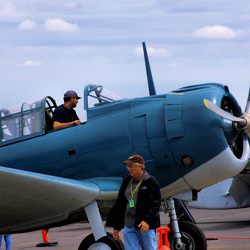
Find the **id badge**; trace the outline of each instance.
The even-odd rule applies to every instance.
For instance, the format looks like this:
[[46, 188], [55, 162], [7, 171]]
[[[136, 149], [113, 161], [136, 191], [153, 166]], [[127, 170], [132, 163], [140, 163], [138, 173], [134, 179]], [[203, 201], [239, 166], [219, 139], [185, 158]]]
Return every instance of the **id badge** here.
[[134, 207], [134, 200], [130, 200], [129, 202], [130, 208]]

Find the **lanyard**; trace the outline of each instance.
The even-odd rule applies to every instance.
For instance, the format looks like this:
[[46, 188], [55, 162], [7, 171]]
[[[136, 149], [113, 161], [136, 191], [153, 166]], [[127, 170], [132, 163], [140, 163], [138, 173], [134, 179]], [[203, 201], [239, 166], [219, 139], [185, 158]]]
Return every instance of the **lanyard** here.
[[140, 185], [144, 179], [145, 175], [145, 172], [144, 175], [142, 179], [137, 186], [133, 192], [132, 189], [132, 177], [131, 180], [131, 193], [132, 199], [133, 201], [133, 196], [135, 193], [137, 189]]

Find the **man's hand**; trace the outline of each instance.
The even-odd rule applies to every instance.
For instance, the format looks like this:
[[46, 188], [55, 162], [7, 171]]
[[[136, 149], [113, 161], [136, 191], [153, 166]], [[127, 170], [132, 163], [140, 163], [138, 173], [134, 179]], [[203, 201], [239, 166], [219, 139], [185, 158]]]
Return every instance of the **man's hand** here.
[[147, 224], [145, 221], [143, 221], [137, 226], [142, 228], [140, 229], [141, 233], [146, 232], [149, 228], [148, 222]]
[[72, 122], [74, 126], [75, 125], [80, 125], [81, 123], [81, 121], [80, 120], [76, 120]]
[[114, 230], [113, 233], [113, 238], [118, 241], [120, 238], [119, 234], [119, 230]]

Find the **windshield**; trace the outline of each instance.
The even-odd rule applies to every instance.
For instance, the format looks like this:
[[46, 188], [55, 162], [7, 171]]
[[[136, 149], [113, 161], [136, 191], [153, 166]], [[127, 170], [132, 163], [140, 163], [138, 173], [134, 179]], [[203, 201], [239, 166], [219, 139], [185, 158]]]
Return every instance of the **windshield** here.
[[90, 84], [85, 87], [84, 95], [85, 99], [85, 109], [93, 107], [114, 102], [123, 98], [117, 95], [106, 89], [102, 86], [100, 85], [96, 85]]

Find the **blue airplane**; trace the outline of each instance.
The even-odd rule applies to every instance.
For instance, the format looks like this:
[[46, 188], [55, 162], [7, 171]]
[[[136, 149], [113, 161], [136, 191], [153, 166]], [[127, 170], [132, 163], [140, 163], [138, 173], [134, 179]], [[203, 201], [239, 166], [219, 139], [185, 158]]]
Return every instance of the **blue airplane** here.
[[[122, 162], [135, 153], [143, 156], [147, 171], [158, 180], [164, 202], [163, 210], [169, 214], [171, 231], [169, 237], [171, 249], [207, 249], [206, 239], [202, 231], [193, 223], [178, 220], [174, 198], [188, 201], [196, 199], [198, 191], [209, 186], [236, 175], [246, 166], [249, 157], [248, 132], [249, 128], [248, 117], [241, 109], [237, 102], [226, 86], [214, 83], [183, 87], [165, 94], [156, 94], [145, 43], [143, 47], [150, 96], [140, 98], [126, 99], [117, 96], [100, 85], [87, 85], [84, 90], [84, 108], [87, 112], [87, 121], [81, 125], [54, 131], [53, 126], [52, 114], [57, 104], [50, 95], [36, 102], [26, 102], [18, 107], [0, 109], [0, 185], [1, 189], [0, 200], [0, 234], [12, 234], [52, 228], [82, 221], [89, 222], [93, 233], [86, 237], [79, 246], [79, 250], [111, 249], [119, 250], [124, 249], [123, 243], [115, 240], [106, 230], [103, 223], [115, 201], [122, 181], [122, 176], [128, 172]], [[219, 115], [215, 113], [213, 103], [219, 107]], [[225, 114], [231, 117], [224, 118]]]

